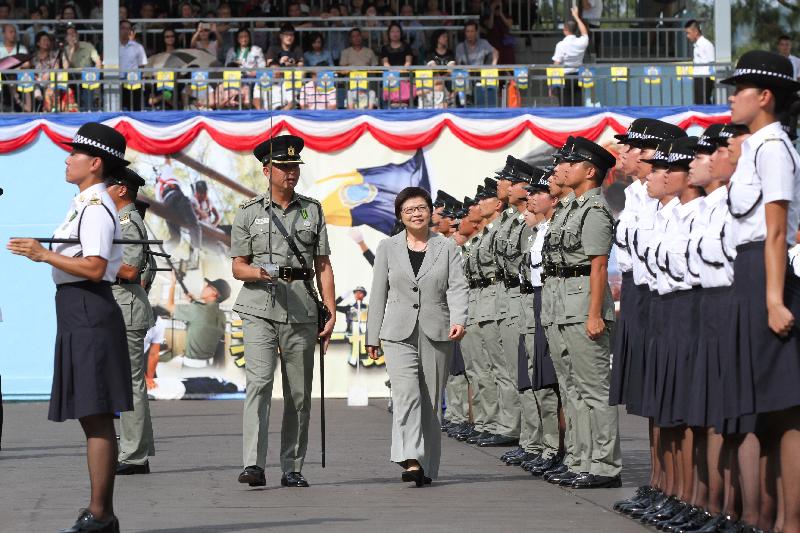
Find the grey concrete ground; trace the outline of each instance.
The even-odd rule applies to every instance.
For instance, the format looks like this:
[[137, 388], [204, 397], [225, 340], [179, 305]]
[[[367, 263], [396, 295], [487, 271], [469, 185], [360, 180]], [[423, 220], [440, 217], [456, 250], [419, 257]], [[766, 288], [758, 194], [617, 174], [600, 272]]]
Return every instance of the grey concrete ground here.
[[[267, 473], [268, 487], [253, 489], [235, 482], [241, 467], [241, 401], [181, 401], [152, 403], [158, 455], [151, 459], [152, 475], [117, 478], [116, 509], [124, 532], [155, 533], [228, 533], [276, 530], [283, 531], [367, 532], [448, 531], [635, 532], [644, 529], [609, 510], [611, 502], [626, 495], [646, 478], [646, 424], [641, 420], [623, 416], [621, 426], [626, 464], [623, 488], [591, 491], [564, 490], [534, 479], [518, 468], [505, 466], [497, 458], [503, 449], [479, 449], [444, 438], [441, 477], [433, 486], [420, 489], [400, 482], [400, 468], [388, 462], [391, 417], [385, 410], [386, 400], [372, 400], [370, 407], [348, 408], [343, 401], [328, 401], [328, 444], [327, 469], [320, 467], [318, 403], [314, 404], [309, 456], [304, 473], [312, 485], [309, 489], [281, 489], [277, 459], [281, 405], [274, 405]], [[83, 440], [77, 421], [59, 424], [46, 421], [46, 404], [5, 404], [5, 427], [0, 455], [0, 531], [8, 533], [51, 532], [70, 525], [89, 496]]]

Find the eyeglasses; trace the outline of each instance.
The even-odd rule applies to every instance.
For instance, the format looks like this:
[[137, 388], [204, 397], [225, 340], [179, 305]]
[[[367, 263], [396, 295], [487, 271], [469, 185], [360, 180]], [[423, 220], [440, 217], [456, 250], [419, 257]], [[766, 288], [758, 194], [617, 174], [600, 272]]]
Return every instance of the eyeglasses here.
[[425, 214], [428, 210], [428, 206], [424, 205], [415, 206], [404, 208], [401, 210], [403, 214], [407, 215], [411, 215], [416, 213]]

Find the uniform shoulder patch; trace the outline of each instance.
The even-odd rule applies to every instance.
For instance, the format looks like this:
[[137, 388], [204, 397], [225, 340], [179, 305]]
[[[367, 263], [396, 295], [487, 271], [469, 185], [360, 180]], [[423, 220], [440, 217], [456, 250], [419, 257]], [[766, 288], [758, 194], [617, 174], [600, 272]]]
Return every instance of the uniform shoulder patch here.
[[121, 224], [126, 224], [130, 222], [130, 215], [129, 213], [125, 213], [119, 217], [119, 220]]
[[257, 203], [263, 199], [263, 195], [259, 195], [255, 197], [245, 201], [239, 204], [239, 207], [243, 209], [248, 207]]
[[89, 204], [92, 205], [102, 205], [102, 201], [100, 197], [96, 195], [95, 195], [89, 200]]
[[507, 207], [506, 213], [511, 214], [513, 214], [514, 210], [514, 208], [513, 207], [509, 207], [508, 209]]

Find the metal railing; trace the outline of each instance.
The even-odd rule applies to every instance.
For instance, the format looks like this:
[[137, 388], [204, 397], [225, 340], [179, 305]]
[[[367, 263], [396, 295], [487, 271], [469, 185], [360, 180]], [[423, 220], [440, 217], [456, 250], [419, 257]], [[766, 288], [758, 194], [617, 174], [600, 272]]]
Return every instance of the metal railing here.
[[351, 67], [244, 70], [225, 68], [191, 69], [143, 69], [134, 72], [98, 71], [73, 69], [56, 71], [16, 70], [0, 71], [0, 111], [7, 113], [54, 113], [102, 110], [106, 95], [120, 98], [123, 111], [153, 110], [338, 109], [496, 107], [601, 106], [665, 105], [674, 106], [726, 102], [727, 88], [714, 85], [714, 75], [721, 77], [730, 71], [730, 65], [714, 65], [710, 73], [684, 64], [667, 64], [646, 66], [610, 66], [590, 65], [572, 73], [551, 65], [515, 65], [472, 67], [410, 67], [406, 69], [371, 67], [355, 70]]

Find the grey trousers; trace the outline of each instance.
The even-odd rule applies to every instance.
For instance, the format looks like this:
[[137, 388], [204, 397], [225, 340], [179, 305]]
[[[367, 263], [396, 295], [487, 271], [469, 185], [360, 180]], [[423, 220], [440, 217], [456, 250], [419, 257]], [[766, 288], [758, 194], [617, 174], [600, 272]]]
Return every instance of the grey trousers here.
[[[536, 451], [546, 458], [550, 458], [558, 453], [560, 444], [558, 422], [558, 395], [554, 389], [547, 388], [536, 391], [528, 389], [523, 395], [523, 424], [531, 424], [532, 439], [535, 443]], [[531, 382], [534, 378], [534, 366], [533, 362], [534, 350], [534, 333], [525, 334], [525, 344], [528, 355], [528, 368]], [[535, 416], [532, 412], [528, 417], [527, 404], [528, 398], [533, 399], [533, 406], [536, 410]]]
[[246, 314], [239, 314], [242, 318], [245, 348], [246, 395], [243, 416], [243, 465], [265, 467], [268, 444], [268, 430], [274, 375], [280, 357], [284, 403], [281, 437], [280, 459], [282, 472], [301, 472], [306, 453], [311, 402], [311, 390], [317, 334], [317, 323], [292, 324], [280, 323]]
[[[520, 416], [520, 408], [516, 368], [519, 327], [515, 321], [512, 326], [501, 329], [497, 321], [486, 321], [478, 323], [483, 348], [488, 355], [498, 395], [493, 399], [496, 403], [494, 407], [489, 407], [491, 413], [495, 413], [493, 433], [516, 438], [519, 436]], [[500, 334], [502, 330], [510, 339], [509, 329], [515, 329], [515, 340], [513, 345], [514, 369], [513, 375], [509, 370], [509, 362], [503, 344], [505, 336]]]
[[603, 335], [597, 340], [590, 340], [583, 323], [558, 326], [557, 343], [561, 348], [560, 355], [569, 358], [573, 384], [579, 398], [581, 407], [578, 418], [579, 430], [575, 432], [579, 449], [588, 456], [583, 458], [581, 471], [604, 476], [617, 476], [623, 467], [618, 429], [618, 407], [608, 405], [610, 381], [610, 341], [613, 322], [607, 322], [607, 327]]
[[391, 461], [398, 463], [413, 459], [419, 462], [427, 476], [435, 479], [438, 475], [441, 451], [441, 423], [442, 417], [441, 400], [448, 374], [448, 366], [452, 357], [453, 343], [449, 341], [431, 341], [417, 326], [411, 337], [402, 342], [382, 341], [388, 375], [392, 385], [392, 399], [393, 403]]
[[477, 431], [495, 432], [495, 419], [497, 415], [497, 388], [488, 355], [483, 349], [483, 345], [480, 334], [480, 327], [476, 324], [472, 324], [466, 327], [467, 333], [461, 341], [462, 353], [464, 357], [467, 378], [472, 387], [472, 400], [473, 420]]
[[148, 457], [155, 454], [152, 424], [146, 385], [144, 377], [147, 360], [147, 354], [144, 349], [144, 339], [148, 330], [126, 330], [131, 365], [133, 396], [133, 411], [121, 412], [120, 417], [120, 435], [118, 460], [120, 463], [141, 465], [148, 461]]
[[546, 334], [553, 364], [560, 390], [566, 427], [565, 434], [565, 456], [564, 463], [573, 473], [588, 472], [590, 464], [590, 452], [587, 442], [589, 434], [589, 421], [586, 407], [583, 403], [574, 380], [571, 358], [558, 325], [551, 325], [546, 327]]
[[450, 375], [447, 380], [446, 390], [447, 420], [454, 424], [460, 424], [468, 421], [469, 413], [468, 382], [465, 373], [457, 376]]

